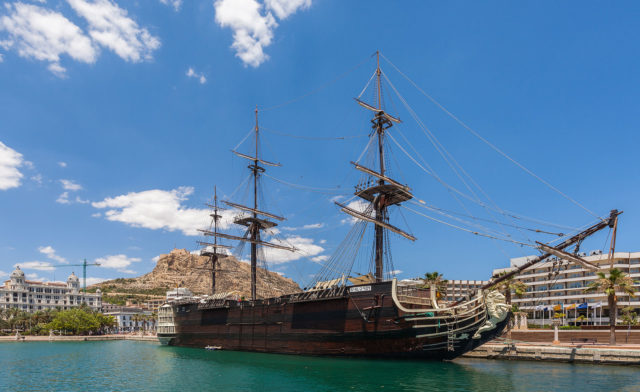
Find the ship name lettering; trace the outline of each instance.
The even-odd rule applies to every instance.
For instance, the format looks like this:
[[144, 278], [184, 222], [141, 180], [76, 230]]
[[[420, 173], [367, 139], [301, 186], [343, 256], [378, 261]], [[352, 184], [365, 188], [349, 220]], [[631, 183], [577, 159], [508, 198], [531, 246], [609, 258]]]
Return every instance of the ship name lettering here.
[[350, 288], [349, 292], [353, 293], [356, 292], [364, 292], [371, 291], [371, 286], [357, 286], [359, 287], [354, 287]]

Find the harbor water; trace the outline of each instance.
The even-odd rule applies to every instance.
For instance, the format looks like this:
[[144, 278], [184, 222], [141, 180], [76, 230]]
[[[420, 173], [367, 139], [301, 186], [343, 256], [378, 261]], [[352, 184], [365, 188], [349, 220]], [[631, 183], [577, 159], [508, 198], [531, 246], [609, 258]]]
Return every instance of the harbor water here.
[[425, 362], [324, 358], [205, 350], [162, 346], [151, 342], [117, 341], [97, 341], [93, 342], [24, 342], [0, 343], [0, 391], [279, 391], [475, 391], [479, 392], [536, 391], [640, 391], [640, 368], [631, 366], [580, 365], [576, 364], [460, 359], [453, 362]]

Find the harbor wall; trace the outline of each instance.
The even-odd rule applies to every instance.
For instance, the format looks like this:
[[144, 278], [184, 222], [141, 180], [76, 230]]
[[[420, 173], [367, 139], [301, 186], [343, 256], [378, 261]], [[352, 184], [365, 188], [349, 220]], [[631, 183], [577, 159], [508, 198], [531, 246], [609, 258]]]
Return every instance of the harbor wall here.
[[[558, 330], [560, 343], [571, 343], [573, 339], [587, 339], [594, 340], [599, 344], [608, 344], [610, 334], [608, 330]], [[512, 330], [511, 335], [511, 339], [516, 342], [537, 343], [552, 343], [554, 339], [554, 330], [528, 330], [524, 331]], [[628, 334], [628, 329], [616, 329], [616, 336], [617, 344], [640, 344], [640, 330], [636, 330], [632, 329]], [[507, 336], [504, 334], [503, 338]]]
[[588, 347], [584, 346], [580, 347], [528, 345], [510, 344], [485, 344], [472, 351], [467, 353], [463, 357], [467, 358], [490, 359], [513, 360], [548, 361], [556, 362], [630, 365], [640, 365], [640, 349], [620, 348]]
[[49, 341], [53, 342], [66, 341], [97, 341], [120, 340], [126, 340], [145, 341], [158, 342], [157, 337], [153, 336], [127, 335], [96, 335], [92, 336], [24, 336], [20, 339], [18, 339], [14, 336], [0, 336], [0, 342], [13, 342], [20, 341], [18, 342], [41, 341]]

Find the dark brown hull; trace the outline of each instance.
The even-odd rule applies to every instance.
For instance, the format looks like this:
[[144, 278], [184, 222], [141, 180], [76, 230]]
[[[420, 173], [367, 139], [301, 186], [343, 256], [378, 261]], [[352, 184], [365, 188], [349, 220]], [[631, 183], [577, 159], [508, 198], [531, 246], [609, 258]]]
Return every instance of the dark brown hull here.
[[508, 321], [508, 317], [491, 330], [482, 333], [478, 340], [471, 337], [487, 320], [487, 310], [481, 310], [473, 317], [457, 322], [454, 318], [425, 324], [418, 321], [408, 321], [408, 315], [397, 307], [391, 295], [391, 282], [384, 282], [365, 286], [371, 290], [351, 293], [346, 290], [340, 295], [327, 298], [299, 300], [293, 296], [281, 297], [252, 303], [227, 301], [207, 309], [200, 303], [184, 303], [174, 305], [176, 334], [170, 345], [204, 348], [208, 346], [220, 346], [226, 350], [292, 354], [429, 359], [433, 360], [452, 359], [500, 335]]

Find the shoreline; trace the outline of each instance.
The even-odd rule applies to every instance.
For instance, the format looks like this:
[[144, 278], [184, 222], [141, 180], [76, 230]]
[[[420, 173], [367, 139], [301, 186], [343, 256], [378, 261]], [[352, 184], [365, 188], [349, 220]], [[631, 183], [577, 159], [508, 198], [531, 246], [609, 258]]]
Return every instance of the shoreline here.
[[148, 341], [159, 342], [156, 336], [152, 335], [131, 335], [117, 334], [115, 335], [101, 335], [79, 336], [76, 335], [72, 336], [60, 336], [56, 335], [52, 336], [37, 336], [23, 335], [19, 340], [14, 336], [0, 336], [0, 342], [46, 342], [82, 341], [98, 341], [121, 340]]
[[505, 343], [487, 343], [465, 354], [460, 358], [469, 358], [499, 360], [538, 361], [571, 363], [621, 365], [635, 365], [640, 366], [640, 345], [635, 344], [610, 346], [606, 345], [576, 344], [541, 344]]

